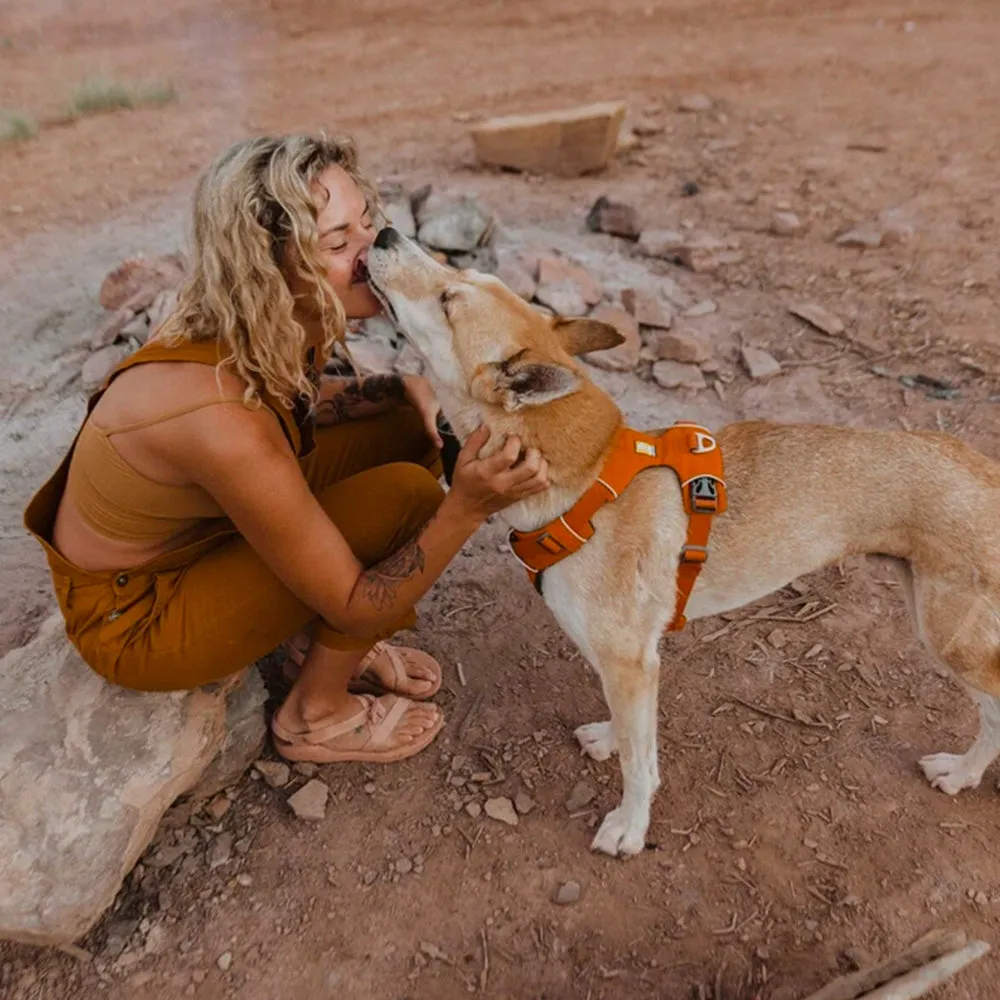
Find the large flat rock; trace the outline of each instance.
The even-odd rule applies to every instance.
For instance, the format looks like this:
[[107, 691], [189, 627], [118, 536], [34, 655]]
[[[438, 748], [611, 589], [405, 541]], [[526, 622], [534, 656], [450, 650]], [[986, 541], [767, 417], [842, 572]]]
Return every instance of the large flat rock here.
[[49, 617], [34, 640], [0, 659], [0, 704], [4, 716], [0, 730], [0, 936], [35, 944], [69, 943], [86, 933], [113, 901], [122, 881], [150, 840], [165, 810], [177, 797], [193, 787], [224, 744], [227, 689], [161, 694], [131, 692], [110, 685], [89, 669], [67, 641], [60, 616]]

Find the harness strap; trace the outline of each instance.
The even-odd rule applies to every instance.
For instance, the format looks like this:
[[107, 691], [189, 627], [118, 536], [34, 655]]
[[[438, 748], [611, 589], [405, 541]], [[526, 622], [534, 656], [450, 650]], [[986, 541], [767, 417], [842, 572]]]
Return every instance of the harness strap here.
[[687, 621], [684, 612], [701, 569], [708, 557], [708, 542], [714, 516], [726, 510], [727, 502], [722, 455], [713, 436], [700, 425], [681, 422], [656, 437], [624, 427], [619, 430], [598, 479], [566, 513], [533, 532], [511, 531], [509, 537], [511, 550], [539, 592], [544, 571], [581, 548], [594, 535], [593, 516], [605, 504], [618, 498], [639, 472], [652, 467], [670, 467], [678, 477], [689, 524], [677, 571], [677, 599], [674, 616], [668, 627], [671, 632], [682, 629]]

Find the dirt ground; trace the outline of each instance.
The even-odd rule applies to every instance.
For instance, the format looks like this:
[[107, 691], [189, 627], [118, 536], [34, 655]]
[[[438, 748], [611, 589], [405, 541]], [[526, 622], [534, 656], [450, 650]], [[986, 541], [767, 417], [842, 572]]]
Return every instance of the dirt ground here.
[[[251, 131], [323, 127], [355, 134], [376, 174], [471, 192], [497, 211], [507, 239], [571, 251], [611, 287], [671, 277], [719, 310], [698, 320], [732, 381], [697, 395], [666, 393], [628, 374], [599, 376], [636, 423], [661, 424], [682, 415], [715, 424], [748, 416], [949, 430], [993, 456], [1000, 454], [1000, 339], [996, 331], [1000, 174], [1000, 8], [991, 0], [796, 3], [792, 0], [495, 0], [380, 0], [354, 5], [288, 0], [135, 0], [119, 9], [98, 0], [8, 0], [0, 13], [0, 108], [29, 112], [44, 123], [36, 139], [0, 146], [0, 336], [5, 364], [0, 374], [0, 653], [27, 639], [52, 603], [39, 552], [20, 530], [20, 509], [69, 441], [83, 408], [78, 374], [102, 276], [124, 256], [180, 246], [193, 176], [222, 144]], [[83, 944], [94, 960], [0, 944], [0, 993], [15, 1000], [328, 997], [425, 1000], [466, 996], [550, 1000], [798, 998], [854, 965], [880, 958], [937, 925], [1000, 942], [999, 818], [994, 776], [954, 801], [927, 787], [914, 762], [924, 753], [966, 747], [974, 731], [971, 705], [917, 645], [895, 582], [885, 569], [851, 560], [730, 616], [701, 622], [663, 643], [661, 789], [654, 806], [650, 851], [624, 864], [588, 854], [589, 837], [620, 791], [618, 767], [581, 758], [570, 730], [605, 713], [596, 686], [514, 563], [500, 554], [498, 524], [475, 537], [425, 602], [415, 641], [449, 665], [441, 700], [450, 723], [433, 749], [399, 766], [321, 768], [334, 796], [324, 822], [307, 827], [286, 808], [287, 793], [246, 777], [219, 823], [178, 806], [109, 915]], [[464, 129], [472, 117], [623, 97], [634, 116], [664, 127], [602, 176], [560, 182], [475, 169]], [[640, 206], [649, 226], [691, 225], [737, 241], [744, 259], [709, 277], [643, 261], [581, 225], [590, 202], [612, 191]], [[57, 123], [71, 88], [91, 75], [173, 81], [175, 103]], [[914, 238], [865, 252], [835, 245], [835, 234], [893, 208], [914, 222]], [[524, 792], [535, 804], [514, 829], [467, 813], [466, 803]], [[786, 304], [806, 297], [846, 320], [849, 338], [832, 341], [787, 315]], [[940, 992], [941, 998], [993, 998], [1000, 967], [991, 955]], [[785, 368], [773, 381], [752, 384], [734, 362], [740, 343], [767, 347]], [[944, 400], [900, 385], [901, 374], [947, 379], [960, 393]], [[767, 232], [773, 211], [784, 207], [806, 220], [805, 234], [783, 239]], [[710, 113], [678, 114], [677, 97], [698, 90], [717, 102]], [[569, 879], [583, 887], [578, 903], [559, 907], [551, 897]], [[596, 794], [573, 815], [564, 802], [581, 780]]]

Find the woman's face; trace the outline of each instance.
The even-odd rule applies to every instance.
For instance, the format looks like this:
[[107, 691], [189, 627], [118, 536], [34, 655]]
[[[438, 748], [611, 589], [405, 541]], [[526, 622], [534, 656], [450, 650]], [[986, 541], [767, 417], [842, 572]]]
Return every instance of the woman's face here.
[[367, 284], [367, 258], [375, 233], [364, 194], [346, 171], [335, 165], [328, 168], [317, 178], [319, 249], [328, 280], [342, 304], [349, 319], [361, 319], [376, 315], [382, 308]]

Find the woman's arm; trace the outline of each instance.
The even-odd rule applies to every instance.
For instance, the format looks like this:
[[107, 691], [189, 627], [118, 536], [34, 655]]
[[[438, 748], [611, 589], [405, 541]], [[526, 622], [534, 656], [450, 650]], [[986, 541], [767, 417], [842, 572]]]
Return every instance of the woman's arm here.
[[491, 513], [547, 487], [547, 466], [537, 451], [531, 448], [519, 462], [520, 442], [514, 437], [492, 456], [481, 460], [476, 457], [490, 433], [481, 429], [467, 441], [456, 470], [454, 484], [435, 514], [415, 538], [377, 565], [365, 569], [309, 489], [296, 460], [271, 415], [232, 407], [217, 407], [211, 427], [186, 449], [186, 473], [215, 497], [244, 537], [288, 588], [329, 623], [349, 635], [371, 636], [413, 608], [481, 523]]

